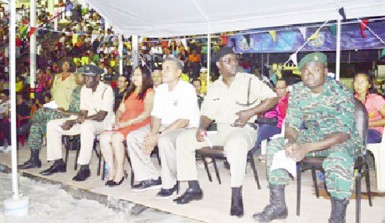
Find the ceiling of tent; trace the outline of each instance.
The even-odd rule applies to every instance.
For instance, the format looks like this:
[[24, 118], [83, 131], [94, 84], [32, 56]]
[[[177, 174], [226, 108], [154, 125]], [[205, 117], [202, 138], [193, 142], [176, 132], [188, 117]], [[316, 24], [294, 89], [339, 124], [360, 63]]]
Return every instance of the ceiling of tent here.
[[330, 20], [336, 20], [338, 15], [337, 11], [338, 7], [337, 2], [344, 8], [348, 19], [376, 16], [381, 16], [385, 14], [385, 0], [324, 0], [320, 1], [298, 0], [290, 0], [290, 1], [278, 0], [171, 0], [86, 0], [92, 9], [93, 8], [105, 18], [107, 22], [113, 26], [116, 31], [126, 36], [133, 35], [137, 35], [149, 37], [167, 37], [213, 33], [244, 30], [255, 28], [282, 26], [293, 24], [299, 24], [319, 22]]

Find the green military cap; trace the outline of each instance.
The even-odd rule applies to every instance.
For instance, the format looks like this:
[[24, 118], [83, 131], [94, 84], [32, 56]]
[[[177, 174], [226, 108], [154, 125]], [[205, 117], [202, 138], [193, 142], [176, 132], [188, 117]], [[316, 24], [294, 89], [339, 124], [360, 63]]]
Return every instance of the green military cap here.
[[316, 52], [308, 54], [306, 56], [301, 59], [298, 66], [299, 70], [303, 70], [302, 69], [306, 63], [311, 62], [317, 62], [325, 64], [327, 64], [327, 58], [325, 54], [320, 52]]
[[100, 75], [105, 72], [104, 71], [104, 70], [100, 68], [97, 66], [89, 64], [83, 66], [79, 68], [78, 67], [77, 73], [80, 73], [85, 75], [96, 76]]

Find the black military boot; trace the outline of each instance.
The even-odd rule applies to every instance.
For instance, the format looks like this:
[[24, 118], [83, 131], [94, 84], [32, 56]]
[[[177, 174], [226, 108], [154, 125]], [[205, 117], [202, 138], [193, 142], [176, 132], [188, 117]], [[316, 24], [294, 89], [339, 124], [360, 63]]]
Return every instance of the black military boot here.
[[242, 187], [236, 187], [232, 188], [232, 196], [230, 214], [231, 216], [235, 216], [239, 217], [243, 216], [244, 212], [243, 206], [242, 191]]
[[349, 200], [347, 199], [337, 199], [332, 197], [331, 200], [331, 215], [329, 221], [329, 223], [345, 223], [346, 211], [347, 206], [349, 202]]
[[263, 211], [264, 212], [258, 213], [253, 215], [255, 222], [262, 223], [266, 223], [271, 221], [275, 219], [283, 219], [287, 218], [288, 213], [285, 201], [284, 185], [271, 185], [270, 183], [270, 204], [265, 207]]
[[23, 169], [40, 168], [41, 166], [41, 162], [39, 158], [39, 156], [40, 150], [31, 150], [31, 155], [30, 159], [23, 164], [18, 166], [19, 169]]

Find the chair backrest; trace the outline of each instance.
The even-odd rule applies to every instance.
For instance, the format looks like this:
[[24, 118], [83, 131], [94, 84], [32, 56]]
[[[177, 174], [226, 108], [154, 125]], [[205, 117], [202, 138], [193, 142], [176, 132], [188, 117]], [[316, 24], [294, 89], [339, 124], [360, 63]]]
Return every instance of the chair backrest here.
[[[355, 99], [355, 115], [356, 127], [359, 134], [362, 137], [364, 146], [359, 148], [365, 149], [366, 147], [365, 148], [367, 141], [368, 121], [368, 114], [366, 109], [363, 103], [357, 99]], [[366, 153], [362, 153], [360, 154], [364, 154]]]

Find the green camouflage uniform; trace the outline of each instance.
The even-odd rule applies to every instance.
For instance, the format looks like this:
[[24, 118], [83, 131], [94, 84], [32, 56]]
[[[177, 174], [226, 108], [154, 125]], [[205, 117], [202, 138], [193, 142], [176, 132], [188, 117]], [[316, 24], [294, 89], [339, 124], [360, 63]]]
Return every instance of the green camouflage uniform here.
[[[31, 150], [40, 150], [42, 143], [42, 136], [46, 131], [46, 127], [47, 123], [51, 120], [63, 118], [69, 117], [68, 116], [57, 110], [42, 107], [35, 113], [31, 121], [32, 122], [29, 133], [28, 141], [28, 145]], [[80, 112], [80, 93], [82, 86], [78, 86], [72, 91], [70, 103], [68, 111], [71, 112]]]
[[[350, 134], [350, 139], [343, 143], [335, 145], [326, 150], [316, 151], [307, 154], [307, 156], [325, 156], [326, 158], [323, 163], [323, 167], [325, 171], [325, 180], [328, 192], [335, 198], [340, 199], [345, 199], [350, 197], [353, 191], [354, 175], [354, 159], [358, 156], [362, 146], [362, 140], [356, 129], [354, 112], [355, 108], [354, 98], [352, 92], [334, 80], [325, 80], [324, 89], [322, 93], [318, 95], [312, 94], [309, 88], [301, 82], [293, 86], [293, 90], [290, 95], [287, 113], [285, 120], [285, 126], [295, 128], [299, 133], [297, 143], [301, 144], [319, 141], [331, 134], [339, 132], [344, 132]], [[268, 146], [267, 151], [268, 180], [270, 184], [279, 185], [288, 185], [290, 177], [286, 170], [280, 169], [269, 171], [274, 154], [284, 148], [285, 138], [279, 138], [271, 141]], [[302, 122], [306, 129], [300, 129]]]

